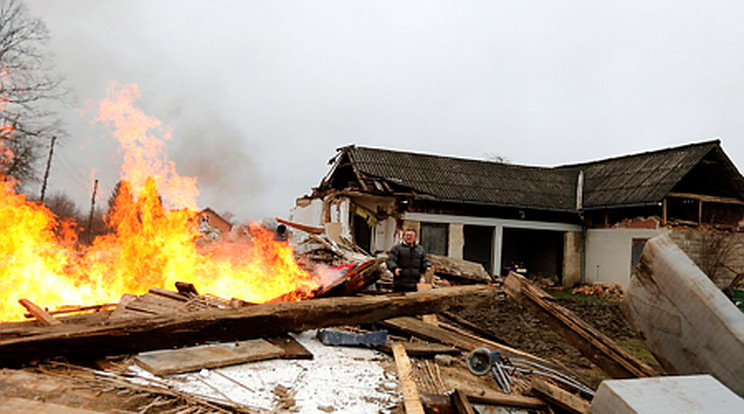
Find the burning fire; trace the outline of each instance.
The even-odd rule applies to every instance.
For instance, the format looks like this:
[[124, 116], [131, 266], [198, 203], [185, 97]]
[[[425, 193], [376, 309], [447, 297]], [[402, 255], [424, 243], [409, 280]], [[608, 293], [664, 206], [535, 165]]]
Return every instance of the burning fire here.
[[160, 121], [146, 115], [133, 105], [140, 95], [136, 85], [120, 86], [115, 85], [99, 106], [97, 120], [113, 127], [113, 136], [119, 140], [124, 159], [121, 176], [122, 182], [115, 204], [107, 213], [106, 220], [114, 232], [96, 238], [88, 249], [75, 251], [74, 223], [59, 222], [53, 214], [42, 205], [26, 200], [25, 196], [14, 192], [11, 180], [0, 176], [0, 320], [21, 320], [25, 310], [17, 303], [18, 299], [27, 298], [42, 306], [52, 307], [117, 302], [123, 293], [141, 294], [154, 287], [172, 289], [176, 281], [194, 283], [200, 291], [226, 298], [236, 297], [249, 302], [264, 302], [290, 292], [298, 299], [318, 287], [320, 282], [296, 263], [291, 245], [274, 240], [273, 233], [255, 223], [248, 226], [249, 242], [233, 246], [231, 255], [220, 251], [204, 252], [199, 250], [196, 241], [199, 237], [196, 197], [196, 179], [178, 176], [173, 162], [166, 158], [164, 140], [171, 139], [168, 131], [161, 140], [154, 134], [161, 129]]

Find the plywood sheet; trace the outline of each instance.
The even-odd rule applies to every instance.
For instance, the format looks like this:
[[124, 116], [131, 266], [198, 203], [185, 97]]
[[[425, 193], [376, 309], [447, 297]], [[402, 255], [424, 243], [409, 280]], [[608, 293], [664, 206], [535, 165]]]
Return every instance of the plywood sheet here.
[[251, 340], [221, 344], [213, 344], [170, 350], [160, 350], [141, 353], [134, 359], [138, 364], [153, 374], [162, 375], [180, 373], [200, 370], [206, 368], [213, 368], [281, 357], [284, 353], [283, 349], [262, 339]]

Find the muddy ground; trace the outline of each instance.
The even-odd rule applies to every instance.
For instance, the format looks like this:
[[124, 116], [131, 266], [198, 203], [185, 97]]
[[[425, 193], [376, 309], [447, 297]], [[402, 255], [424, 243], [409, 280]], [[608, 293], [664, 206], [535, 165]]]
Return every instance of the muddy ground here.
[[[509, 298], [505, 298], [488, 306], [476, 308], [453, 309], [453, 313], [477, 325], [508, 345], [528, 352], [540, 357], [558, 362], [563, 365], [574, 375], [579, 377], [588, 385], [595, 387], [607, 376], [592, 363], [567, 343], [534, 315]], [[661, 369], [643, 342], [633, 331], [626, 321], [620, 309], [620, 302], [576, 295], [561, 294], [556, 299], [557, 303], [573, 311], [585, 322], [602, 332], [632, 354], [640, 358], [657, 370]]]

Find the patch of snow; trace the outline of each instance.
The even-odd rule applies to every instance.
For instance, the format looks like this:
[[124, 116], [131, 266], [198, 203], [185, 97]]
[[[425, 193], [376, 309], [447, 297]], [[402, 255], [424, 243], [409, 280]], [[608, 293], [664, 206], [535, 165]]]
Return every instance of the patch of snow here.
[[216, 400], [230, 401], [260, 410], [272, 410], [278, 407], [301, 414], [356, 413], [385, 413], [402, 401], [395, 373], [385, 371], [380, 364], [390, 357], [373, 349], [325, 346], [316, 339], [316, 330], [309, 330], [293, 336], [315, 356], [313, 360], [296, 360], [278, 359], [249, 363], [210, 370], [204, 369], [199, 372], [159, 377], [153, 375], [138, 366], [134, 365], [129, 369], [139, 377], [156, 379], [179, 391]]

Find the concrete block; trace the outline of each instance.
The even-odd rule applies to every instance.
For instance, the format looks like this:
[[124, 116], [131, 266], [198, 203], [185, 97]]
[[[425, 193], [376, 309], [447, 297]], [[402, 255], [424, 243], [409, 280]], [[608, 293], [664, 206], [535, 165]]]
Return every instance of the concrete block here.
[[695, 375], [693, 376], [675, 376], [620, 380], [607, 380], [602, 382], [592, 402], [591, 413], [596, 414], [612, 413], [617, 414], [681, 414], [704, 413], [737, 414], [744, 413], [744, 401], [732, 391], [709, 375]]

